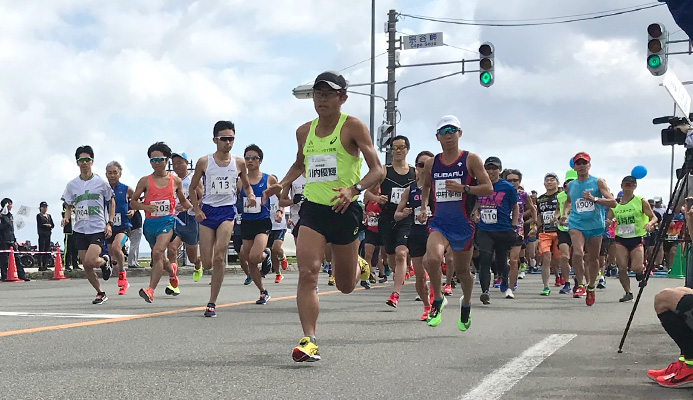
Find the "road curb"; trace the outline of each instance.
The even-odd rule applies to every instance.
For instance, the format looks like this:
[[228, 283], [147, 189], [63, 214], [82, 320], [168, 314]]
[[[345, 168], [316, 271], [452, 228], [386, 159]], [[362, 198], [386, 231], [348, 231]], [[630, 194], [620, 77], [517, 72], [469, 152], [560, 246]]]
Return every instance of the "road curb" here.
[[[33, 280], [51, 280], [54, 275], [53, 270], [37, 272], [37, 268], [27, 268], [25, 271], [27, 276]], [[127, 277], [143, 277], [151, 275], [151, 268], [147, 267], [148, 268], [127, 268]], [[83, 270], [64, 271], [65, 278], [76, 279], [85, 279], [84, 272]], [[227, 274], [244, 274], [239, 264], [226, 265], [225, 272]], [[179, 276], [193, 275], [192, 274], [194, 267], [190, 266], [183, 266], [178, 269]], [[292, 272], [299, 271], [296, 263], [290, 263], [286, 271]], [[210, 275], [211, 277], [212, 270], [204, 270], [204, 275]], [[101, 270], [97, 269], [97, 274], [101, 280], [102, 277]], [[268, 276], [272, 274], [271, 272]]]

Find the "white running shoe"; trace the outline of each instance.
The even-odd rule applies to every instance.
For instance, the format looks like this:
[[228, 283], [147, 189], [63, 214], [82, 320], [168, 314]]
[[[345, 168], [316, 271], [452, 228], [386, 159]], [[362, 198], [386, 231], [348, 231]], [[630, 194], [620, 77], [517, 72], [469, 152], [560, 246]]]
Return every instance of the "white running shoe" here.
[[510, 288], [506, 290], [505, 295], [506, 299], [514, 299], [515, 297], [513, 292]]

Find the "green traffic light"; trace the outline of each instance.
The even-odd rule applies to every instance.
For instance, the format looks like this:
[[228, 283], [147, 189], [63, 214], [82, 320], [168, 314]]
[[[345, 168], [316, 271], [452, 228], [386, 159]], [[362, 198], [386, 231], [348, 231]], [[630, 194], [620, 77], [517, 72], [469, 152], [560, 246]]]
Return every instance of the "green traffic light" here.
[[480, 76], [480, 82], [483, 84], [488, 84], [492, 81], [492, 77], [491, 73], [487, 72], [483, 72]]
[[661, 59], [660, 56], [656, 55], [649, 56], [647, 61], [650, 68], [656, 68], [660, 67], [661, 63]]

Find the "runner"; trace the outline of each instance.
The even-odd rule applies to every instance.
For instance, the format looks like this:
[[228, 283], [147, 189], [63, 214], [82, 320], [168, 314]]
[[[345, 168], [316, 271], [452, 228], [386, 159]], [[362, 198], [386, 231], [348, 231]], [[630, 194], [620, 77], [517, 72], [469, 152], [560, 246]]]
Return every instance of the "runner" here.
[[616, 207], [616, 202], [610, 192], [604, 179], [595, 177], [590, 175], [591, 159], [587, 153], [581, 152], [574, 155], [573, 162], [578, 178], [569, 183], [566, 204], [561, 217], [563, 223], [569, 214], [570, 217], [568, 223], [571, 240], [573, 247], [573, 267], [579, 284], [573, 297], [579, 298], [585, 291], [585, 287], [581, 283], [584, 275], [588, 283], [586, 295], [586, 305], [591, 306], [595, 303], [595, 283], [599, 267], [598, 260], [602, 237], [605, 229], [605, 208]]
[[[563, 190], [559, 192], [556, 196], [558, 203], [558, 208], [556, 212], [556, 219], [558, 220], [557, 227], [558, 246], [561, 254], [561, 265], [567, 265], [568, 273], [570, 269], [571, 240], [566, 220], [565, 223], [561, 223], [560, 217], [563, 213], [567, 198], [567, 191], [569, 183], [577, 178], [577, 174], [574, 169], [570, 169], [566, 173], [563, 186]], [[559, 294], [567, 294], [571, 292], [571, 286], [569, 281], [565, 281], [563, 288], [560, 289]], [[564, 274], [564, 278], [570, 276]]]
[[257, 202], [253, 205], [248, 205], [250, 191], [246, 191], [238, 181], [237, 186], [240, 196], [243, 200], [243, 209], [241, 229], [243, 241], [241, 250], [247, 263], [248, 271], [253, 281], [260, 292], [260, 296], [256, 304], [265, 305], [271, 298], [262, 281], [263, 275], [270, 271], [259, 272], [258, 265], [264, 261], [267, 257], [266, 251], [269, 235], [272, 229], [272, 222], [270, 208], [270, 199], [262, 197], [262, 192], [271, 186], [276, 185], [277, 181], [273, 176], [261, 172], [260, 168], [264, 155], [262, 150], [256, 144], [251, 144], [244, 149], [244, 157], [248, 172], [248, 180], [255, 198], [262, 198], [263, 202]]
[[[423, 258], [426, 251], [426, 244], [429, 236], [428, 227], [428, 221], [421, 222], [413, 218], [421, 212], [421, 188], [425, 181], [424, 168], [425, 164], [428, 159], [435, 156], [429, 151], [422, 151], [417, 156], [415, 160], [416, 172], [416, 182], [413, 182], [404, 192], [401, 199], [394, 216], [395, 220], [401, 220], [407, 218], [413, 221], [407, 244], [408, 249], [411, 256], [416, 278], [416, 291], [424, 306], [424, 311], [420, 319], [426, 322], [431, 306], [429, 296], [429, 290], [426, 280], [426, 275], [423, 263]], [[429, 208], [434, 205], [433, 195], [429, 190], [429, 205], [428, 214], [432, 215]]]
[[460, 316], [457, 321], [459, 330], [466, 331], [471, 325], [470, 311], [473, 280], [470, 270], [470, 264], [473, 253], [474, 225], [470, 218], [478, 195], [489, 195], [493, 193], [493, 187], [478, 155], [459, 149], [459, 141], [462, 135], [461, 124], [456, 116], [444, 116], [438, 123], [436, 129], [436, 138], [440, 142], [443, 152], [426, 161], [423, 172], [425, 177], [422, 188], [421, 211], [416, 217], [422, 224], [428, 219], [429, 196], [433, 189], [435, 207], [430, 207], [434, 212], [429, 222], [429, 227], [432, 231], [427, 242], [424, 264], [429, 275], [430, 284], [434, 292], [434, 298], [427, 322], [429, 326], [438, 326], [441, 321], [443, 308], [447, 301], [441, 291], [441, 265], [444, 260], [445, 247], [449, 245], [453, 253], [453, 263], [462, 287], [463, 295], [460, 299]]
[[[346, 79], [334, 71], [318, 74], [313, 87], [313, 101], [318, 118], [299, 127], [296, 132], [298, 148], [296, 160], [280, 184], [272, 187], [265, 195], [278, 194], [280, 190], [288, 190], [292, 183], [305, 171], [307, 180], [304, 192], [305, 199], [300, 212], [299, 238], [297, 244], [297, 260], [299, 268], [299, 279], [297, 291], [297, 303], [304, 336], [291, 355], [295, 362], [320, 360], [315, 337], [319, 305], [316, 289], [321, 263], [324, 257], [326, 247], [330, 245], [333, 256], [332, 272], [338, 289], [344, 293], [351, 293], [359, 281], [358, 242], [358, 231], [363, 211], [356, 201], [357, 196], [366, 188], [371, 188], [383, 179], [383, 171], [366, 126], [359, 120], [341, 112], [341, 106], [348, 100]], [[360, 152], [368, 164], [369, 172], [360, 180], [361, 163]]]
[[[379, 269], [379, 283], [384, 283], [387, 281], [387, 277], [384, 273], [381, 254], [384, 249], [381, 235], [378, 228], [378, 218], [381, 212], [381, 204], [377, 201], [367, 201], [365, 203], [365, 225], [366, 227], [364, 241], [364, 258], [370, 263], [377, 266]], [[374, 257], [374, 253], [377, 248], [378, 254]], [[374, 264], [373, 262], [374, 258], [377, 260]]]
[[[522, 173], [516, 169], [511, 169], [504, 171], [505, 175], [504, 179], [511, 183], [516, 188], [518, 195], [518, 200], [519, 214], [516, 232], [518, 235], [517, 241], [510, 251], [509, 258], [510, 269], [509, 274], [509, 288], [513, 288], [509, 293], [506, 289], [506, 297], [514, 298], [514, 292], [517, 288], [517, 281], [519, 277], [520, 269], [519, 261], [520, 262], [522, 250], [526, 247], [524, 241], [524, 216], [528, 211], [529, 217], [530, 230], [528, 236], [532, 236], [536, 235], [537, 229], [537, 211], [527, 192], [524, 191], [520, 185], [522, 180]], [[524, 269], [522, 272], [524, 277]]]
[[[109, 299], [101, 288], [94, 268], [101, 268], [103, 280], [108, 280], [111, 275], [111, 268], [109, 256], [100, 257], [101, 250], [106, 238], [110, 238], [112, 234], [112, 228], [116, 205], [114, 193], [108, 183], [92, 172], [94, 153], [91, 146], [86, 145], [78, 147], [75, 153], [76, 162], [80, 170], [79, 176], [69, 182], [61, 199], [67, 204], [66, 211], [61, 223], [63, 227], [70, 222], [73, 208], [75, 212], [75, 220], [73, 228], [75, 245], [84, 267], [86, 277], [97, 293], [96, 297], [92, 303], [101, 304]], [[108, 214], [106, 217], [104, 205], [108, 202]]]
[[480, 280], [482, 291], [480, 298], [483, 304], [490, 304], [490, 295], [489, 290], [491, 278], [490, 274], [492, 261], [495, 253], [495, 260], [496, 270], [501, 279], [500, 290], [506, 298], [511, 299], [515, 297], [509, 284], [509, 274], [508, 257], [510, 249], [518, 242], [518, 236], [515, 231], [519, 220], [519, 210], [517, 190], [513, 185], [500, 177], [502, 166], [501, 160], [497, 157], [488, 157], [484, 163], [484, 167], [493, 185], [493, 191], [491, 195], [482, 196], [478, 197], [480, 219], [476, 241], [477, 246], [480, 252]]
[[[213, 141], [216, 146], [216, 152], [202, 157], [196, 162], [195, 171], [190, 184], [190, 197], [194, 208], [196, 220], [200, 223], [199, 232], [200, 239], [199, 243], [202, 265], [204, 269], [213, 269], [211, 281], [210, 298], [204, 313], [205, 317], [216, 317], [215, 306], [225, 273], [227, 249], [233, 230], [236, 213], [237, 179], [241, 180], [243, 188], [249, 193], [247, 207], [254, 207], [256, 203], [255, 196], [252, 192], [248, 181], [245, 160], [230, 154], [235, 138], [235, 125], [230, 121], [218, 121], [213, 127]], [[202, 197], [198, 202], [197, 187], [203, 180], [203, 193]]]
[[547, 297], [550, 293], [549, 281], [550, 277], [550, 266], [553, 260], [560, 260], [560, 264], [561, 274], [556, 273], [556, 282], [557, 286], [562, 286], [566, 285], [565, 278], [570, 276], [570, 268], [568, 264], [568, 260], [563, 258], [559, 246], [558, 232], [556, 213], [559, 208], [558, 193], [558, 176], [554, 173], [547, 173], [544, 178], [544, 184], [546, 192], [537, 198], [537, 206], [542, 222], [539, 237], [539, 251], [542, 258], [542, 282], [544, 287], [540, 294]]
[[[270, 214], [272, 221], [272, 229], [269, 236], [267, 245], [271, 251], [271, 263], [276, 276], [275, 283], [281, 283], [283, 279], [282, 270], [288, 269], [288, 262], [282, 247], [287, 228], [287, 224], [284, 207], [292, 204], [292, 201], [280, 201], [277, 195], [270, 197]], [[279, 180], [275, 174], [271, 176], [277, 181]]]
[[[186, 210], [192, 208], [192, 204], [186, 199], [181, 179], [165, 170], [171, 155], [171, 149], [163, 142], [157, 142], [150, 146], [147, 152], [153, 170], [153, 174], [140, 178], [130, 204], [133, 209], [145, 211], [145, 220], [143, 226], [143, 235], [151, 247], [152, 263], [149, 287], [140, 289], [139, 294], [147, 303], [153, 302], [154, 292], [164, 270], [169, 273], [169, 282], [173, 290], [178, 287], [177, 267], [176, 263], [170, 263], [165, 254], [167, 248], [173, 236], [175, 206], [174, 208], [176, 195], [182, 207]], [[144, 201], [139, 199], [144, 193]]]
[[[391, 142], [393, 159], [392, 164], [382, 167], [385, 177], [380, 184], [380, 197], [387, 197], [387, 202], [381, 205], [382, 209], [378, 221], [378, 230], [382, 238], [388, 258], [388, 263], [393, 269], [393, 291], [385, 303], [396, 309], [398, 303], [400, 291], [405, 279], [408, 265], [407, 260], [408, 252], [407, 243], [413, 221], [413, 217], [396, 221], [394, 215], [398, 205], [403, 197], [403, 193], [415, 182], [416, 178], [415, 168], [409, 165], [406, 160], [410, 147], [409, 139], [401, 134], [392, 138]], [[377, 201], [379, 196], [368, 191], [364, 195], [365, 200]]]
[[613, 220], [617, 223], [615, 235], [616, 247], [616, 257], [619, 274], [619, 279], [626, 294], [618, 301], [625, 302], [633, 300], [633, 295], [630, 289], [630, 279], [628, 275], [628, 265], [636, 275], [636, 280], [641, 282], [644, 278], [644, 252], [643, 243], [647, 232], [653, 230], [657, 223], [657, 219], [647, 201], [641, 197], [634, 195], [634, 191], [637, 186], [637, 180], [631, 176], [627, 176], [622, 179], [621, 187], [623, 191], [623, 195], [616, 207], [609, 210], [606, 222], [610, 226]]
[[[195, 218], [193, 208], [187, 209], [182, 206], [177, 198], [175, 208], [176, 213], [173, 238], [168, 247], [167, 254], [170, 263], [177, 263], [178, 250], [184, 242], [185, 244], [185, 251], [188, 259], [194, 264], [193, 277], [193, 282], [198, 282], [203, 274], [201, 263], [198, 253], [199, 231], [199, 225]], [[181, 179], [183, 187], [183, 191], [186, 198], [190, 199], [189, 193], [189, 189], [192, 176], [192, 172], [188, 170], [189, 164], [189, 159], [185, 152], [180, 152], [171, 154], [171, 162], [172, 168], [176, 175]], [[178, 287], [174, 288], [169, 284], [164, 293], [175, 296], [179, 295], [180, 291]], [[203, 190], [202, 186], [198, 185], [197, 190], [197, 198], [201, 197]]]
[[125, 256], [122, 250], [123, 245], [129, 237], [132, 226], [130, 218], [134, 216], [135, 210], [131, 209], [129, 204], [134, 192], [132, 188], [120, 182], [122, 174], [122, 167], [118, 161], [112, 161], [107, 164], [106, 171], [106, 176], [109, 184], [115, 195], [115, 211], [112, 228], [112, 235], [106, 241], [111, 263], [118, 275], [118, 279], [117, 283], [119, 288], [118, 295], [125, 295], [129, 285], [127, 281], [125, 265]]

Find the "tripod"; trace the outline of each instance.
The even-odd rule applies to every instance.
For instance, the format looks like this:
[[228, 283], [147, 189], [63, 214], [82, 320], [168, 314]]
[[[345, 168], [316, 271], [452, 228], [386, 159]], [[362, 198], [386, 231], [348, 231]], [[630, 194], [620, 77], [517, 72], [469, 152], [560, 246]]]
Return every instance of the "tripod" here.
[[[648, 264], [643, 278], [639, 283], [639, 291], [619, 345], [618, 353], [622, 353], [622, 349], [631, 325], [643, 292], [648, 283], [649, 278], [655, 267], [655, 260], [660, 246], [663, 242], [668, 228], [674, 217], [674, 209], [679, 206], [682, 197], [687, 192], [688, 188], [689, 174], [693, 173], [693, 149], [687, 149], [685, 153], [685, 159], [682, 168], [677, 170], [677, 181], [673, 193], [671, 193], [669, 202], [665, 213], [662, 217], [658, 230], [655, 237], [654, 247], [655, 251], [653, 251], [648, 260]], [[686, 223], [683, 228], [687, 230]]]

